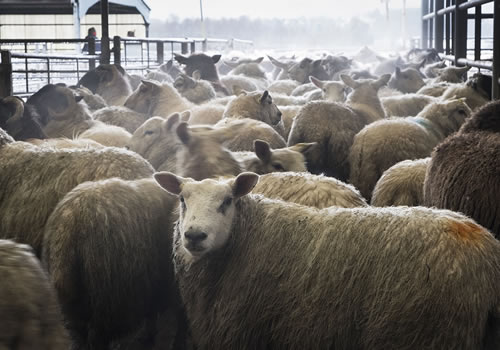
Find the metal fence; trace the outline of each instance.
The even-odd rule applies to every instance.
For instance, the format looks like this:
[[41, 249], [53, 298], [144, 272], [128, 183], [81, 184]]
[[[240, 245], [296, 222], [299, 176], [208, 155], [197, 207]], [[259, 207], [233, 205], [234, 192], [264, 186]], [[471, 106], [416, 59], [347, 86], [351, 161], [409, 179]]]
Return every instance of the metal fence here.
[[112, 39], [112, 47], [107, 54], [99, 52], [99, 42], [92, 38], [88, 39], [52, 39], [0, 40], [1, 57], [0, 68], [0, 97], [11, 95], [25, 97], [29, 96], [46, 84], [51, 83], [64, 82], [68, 84], [76, 84], [82, 75], [95, 67], [97, 63], [113, 63], [121, 65], [130, 72], [143, 74], [145, 70], [156, 68], [167, 60], [172, 58], [175, 53], [187, 54], [196, 52], [232, 50], [239, 47], [245, 51], [253, 50], [253, 42], [237, 39], [194, 38], [122, 38], [117, 36]]
[[[492, 99], [500, 99], [500, 82], [499, 78], [500, 62], [500, 1], [492, 0], [422, 0], [422, 48], [435, 48], [445, 59], [454, 62], [456, 66], [467, 65], [480, 69], [491, 71], [492, 79]], [[493, 20], [493, 33], [489, 35], [483, 35], [483, 28], [486, 20]], [[474, 28], [474, 37], [468, 37], [468, 27], [469, 21], [473, 22]], [[484, 13], [483, 6], [492, 3], [493, 7], [492, 12]]]

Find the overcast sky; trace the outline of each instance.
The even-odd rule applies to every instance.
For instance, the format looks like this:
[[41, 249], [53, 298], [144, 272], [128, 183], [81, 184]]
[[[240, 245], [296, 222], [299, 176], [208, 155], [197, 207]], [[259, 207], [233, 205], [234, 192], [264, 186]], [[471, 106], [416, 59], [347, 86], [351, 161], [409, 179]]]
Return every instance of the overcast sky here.
[[[272, 18], [294, 18], [303, 16], [310, 17], [322, 16], [323, 17], [349, 17], [362, 14], [362, 13], [376, 9], [384, 10], [384, 5], [379, 0], [269, 0], [202, 0], [203, 4], [203, 12], [205, 17], [215, 18], [226, 17], [238, 17], [242, 16]], [[145, 0], [152, 10], [150, 17], [164, 19], [171, 15], [175, 15], [181, 18], [192, 17], [200, 18], [200, 0], [182, 0], [178, 1], [156, 0]], [[407, 7], [419, 7], [421, 2], [420, 0], [406, 0]], [[394, 8], [401, 8], [403, 0], [390, 0], [390, 6]]]

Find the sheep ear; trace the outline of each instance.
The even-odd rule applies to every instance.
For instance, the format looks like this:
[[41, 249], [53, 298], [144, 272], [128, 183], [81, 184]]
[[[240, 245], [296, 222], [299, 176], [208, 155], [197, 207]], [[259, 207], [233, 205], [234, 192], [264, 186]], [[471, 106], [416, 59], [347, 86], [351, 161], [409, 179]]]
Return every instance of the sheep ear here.
[[161, 88], [161, 83], [158, 82], [153, 80], [147, 80], [143, 79], [145, 80], [141, 80], [142, 84], [143, 84], [150, 89], [154, 93], [158, 92]]
[[177, 196], [181, 193], [183, 184], [188, 180], [178, 176], [172, 173], [168, 172], [158, 172], [153, 174], [155, 181], [166, 191], [172, 194]]
[[231, 185], [232, 189], [233, 197], [237, 198], [241, 197], [249, 193], [254, 187], [257, 184], [259, 177], [257, 174], [250, 172], [244, 172], [239, 174]]
[[312, 62], [313, 67], [318, 67], [322, 65], [323, 64], [323, 60], [319, 59]]
[[320, 80], [313, 76], [309, 76], [309, 78], [310, 82], [319, 88], [322, 89], [324, 85], [324, 82]]
[[183, 111], [180, 115], [180, 121], [182, 122], [186, 122], [186, 124], [189, 120], [191, 116], [191, 110], [185, 110], [187, 111]]
[[168, 117], [165, 121], [165, 125], [167, 132], [169, 129], [170, 131], [173, 126], [174, 125], [178, 123], [180, 119], [180, 117], [179, 113], [174, 113]]
[[292, 146], [288, 147], [289, 149], [300, 153], [305, 154], [310, 150], [315, 148], [318, 144], [317, 142], [313, 142], [311, 143], [299, 143]]
[[188, 58], [180, 54], [178, 54], [174, 53], [174, 59], [181, 64], [187, 64]]
[[176, 131], [177, 135], [183, 144], [188, 145], [191, 138], [190, 132], [188, 128], [188, 124], [185, 122], [181, 122], [177, 127]]
[[234, 95], [238, 96], [243, 95], [247, 95], [247, 91], [246, 91], [243, 89], [238, 85], [233, 85], [233, 91]]
[[270, 162], [272, 153], [271, 150], [269, 143], [265, 141], [258, 139], [254, 141], [254, 151], [258, 158], [264, 162], [264, 163], [268, 163]]
[[353, 80], [350, 76], [345, 74], [341, 74], [340, 77], [343, 82], [348, 86], [354, 89], [360, 86], [360, 83]]
[[268, 55], [268, 57], [272, 64], [279, 68], [284, 69], [282, 70], [287, 70], [288, 68], [286, 64], [281, 62], [274, 58]]
[[123, 67], [119, 65], [115, 64], [114, 65], [114, 66], [121, 75], [126, 75], [126, 73]]
[[259, 64], [263, 61], [264, 57], [260, 57], [256, 59], [251, 62], [255, 63]]
[[213, 62], [213, 63], [217, 63], [221, 58], [221, 57], [220, 53], [219, 55], [214, 55], [211, 57]]
[[379, 88], [387, 84], [391, 77], [391, 75], [389, 74], [383, 74], [378, 80], [373, 83], [375, 88]]
[[265, 90], [263, 94], [261, 96], [259, 101], [261, 104], [265, 103], [267, 99], [269, 96], [269, 94], [267, 90]]
[[84, 97], [82, 96], [77, 95], [76, 97], [75, 95], [75, 102], [77, 103], [84, 99]]
[[192, 78], [197, 81], [201, 79], [201, 74], [200, 70], [195, 70], [192, 74]]

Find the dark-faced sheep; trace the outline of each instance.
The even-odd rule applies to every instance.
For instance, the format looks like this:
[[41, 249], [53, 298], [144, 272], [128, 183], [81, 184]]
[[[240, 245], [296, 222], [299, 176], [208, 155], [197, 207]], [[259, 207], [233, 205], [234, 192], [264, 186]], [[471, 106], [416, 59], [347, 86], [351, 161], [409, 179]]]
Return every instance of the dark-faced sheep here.
[[177, 77], [173, 83], [173, 85], [179, 92], [183, 97], [196, 104], [200, 104], [208, 101], [215, 98], [216, 94], [214, 89], [210, 82], [201, 79], [201, 73], [198, 71], [194, 71], [192, 77], [185, 74], [181, 74]]
[[0, 100], [0, 127], [6, 131], [15, 139], [19, 141], [30, 139], [30, 138], [43, 139], [47, 138], [47, 137], [43, 130], [41, 123], [41, 118], [33, 107], [29, 105], [25, 105], [21, 99], [13, 96], [8, 96]]
[[308, 58], [304, 58], [299, 62], [292, 65], [288, 70], [288, 74], [290, 78], [297, 81], [302, 84], [309, 82], [309, 76], [312, 76], [320, 80], [329, 80], [332, 78], [325, 69], [323, 65], [323, 61], [321, 59], [315, 60]]
[[428, 168], [424, 185], [424, 204], [461, 212], [473, 218], [482, 225], [490, 229], [499, 239], [500, 237], [500, 101], [494, 101], [482, 107], [463, 125], [459, 132], [443, 141], [432, 153], [432, 159]]
[[379, 207], [388, 206], [418, 206], [423, 205], [423, 185], [427, 168], [430, 161], [430, 157], [422, 159], [400, 161], [385, 171], [375, 185], [371, 199], [371, 205]]
[[44, 237], [43, 262], [58, 294], [67, 326], [77, 345], [84, 349], [109, 349], [109, 344], [137, 330], [145, 321], [148, 325], [144, 342], [151, 348], [156, 341], [157, 317], [164, 312], [173, 316], [172, 332], [174, 336], [163, 349], [172, 349], [181, 305], [175, 288], [171, 255], [173, 222], [177, 199], [161, 190], [152, 178], [129, 181], [116, 178], [94, 182], [82, 183], [63, 197], [46, 223]]
[[354, 81], [350, 77], [342, 75], [343, 82], [353, 89], [345, 104], [326, 102], [312, 102], [302, 108], [294, 120], [288, 141], [289, 146], [302, 142], [319, 142], [318, 152], [311, 152], [307, 158], [308, 170], [316, 174], [324, 173], [345, 182], [349, 175], [349, 165], [347, 159], [354, 136], [366, 125], [376, 120], [384, 118], [385, 114], [376, 92], [389, 80], [390, 76], [386, 75], [375, 81], [371, 80]]
[[500, 243], [486, 230], [465, 216], [450, 211], [425, 208], [333, 208], [318, 210], [248, 194], [258, 181], [258, 175], [246, 172], [231, 180], [219, 181], [209, 179], [198, 182], [166, 173], [157, 173], [155, 178], [163, 188], [178, 196], [181, 202], [179, 218], [174, 231], [174, 259], [176, 276], [195, 344], [202, 349], [271, 348], [308, 349], [409, 349], [419, 347], [434, 349], [456, 348], [477, 349], [492, 349], [499, 345], [500, 309]]
[[123, 105], [127, 98], [133, 91], [126, 72], [121, 66], [112, 64], [101, 64], [101, 65], [85, 74], [78, 82], [78, 86], [83, 86], [89, 89], [92, 93], [100, 95], [105, 100], [108, 105], [116, 105], [118, 106]]
[[6, 235], [0, 238], [7, 238], [31, 245], [38, 256], [41, 252], [43, 228], [49, 215], [62, 197], [81, 182], [116, 177], [127, 179], [134, 179], [151, 176], [153, 169], [149, 163], [135, 153], [116, 148], [59, 150], [47, 147], [39, 147], [22, 142], [12, 142], [6, 141], [0, 148], [0, 190], [0, 211], [2, 215], [0, 222], [0, 232]]
[[471, 113], [463, 99], [438, 102], [429, 105], [415, 117], [382, 119], [366, 126], [356, 135], [349, 153], [348, 161], [350, 165], [350, 173], [349, 182], [359, 189], [364, 198], [370, 199], [373, 188], [384, 171], [400, 161], [408, 159], [418, 159], [430, 156], [432, 149], [449, 135], [457, 131]]
[[394, 89], [400, 91], [404, 93], [414, 93], [416, 92], [425, 85], [420, 72], [414, 69], [410, 68], [402, 70], [398, 67], [396, 67], [394, 72], [391, 77], [387, 85], [389, 88]]
[[35, 257], [30, 247], [7, 240], [0, 240], [0, 349], [9, 349], [28, 350], [32, 349], [49, 350], [68, 350], [70, 346], [69, 339], [63, 324], [61, 315], [55, 294], [39, 262]]

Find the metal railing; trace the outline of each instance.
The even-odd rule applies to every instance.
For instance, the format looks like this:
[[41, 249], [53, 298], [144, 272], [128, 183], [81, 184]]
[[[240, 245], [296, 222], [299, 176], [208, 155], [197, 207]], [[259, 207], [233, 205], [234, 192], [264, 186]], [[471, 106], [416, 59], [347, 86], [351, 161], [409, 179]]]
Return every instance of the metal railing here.
[[[127, 71], [144, 73], [146, 69], [156, 68], [164, 62], [166, 57], [172, 58], [175, 53], [187, 54], [200, 51], [233, 49], [237, 44], [253, 50], [253, 42], [239, 39], [191, 38], [123, 38], [115, 36], [112, 41], [112, 47], [107, 54], [96, 52], [96, 44], [99, 42], [92, 38], [88, 39], [38, 39], [16, 40], [0, 40], [1, 57], [0, 68], [0, 97], [15, 95], [23, 97], [29, 96], [46, 84], [51, 83], [64, 82], [68, 84], [76, 84], [83, 74], [96, 67], [96, 61], [102, 63], [110, 63], [111, 57], [113, 63], [122, 65]], [[79, 54], [85, 44], [85, 54]]]
[[[443, 54], [444, 59], [451, 61], [457, 66], [466, 65], [480, 69], [491, 71], [492, 77], [492, 99], [500, 99], [500, 82], [499, 78], [500, 68], [500, 1], [490, 0], [422, 0], [422, 48], [435, 48], [438, 52]], [[482, 36], [483, 21], [493, 18], [493, 36]], [[474, 38], [467, 38], [469, 20], [474, 21]], [[493, 13], [483, 13], [482, 6], [489, 3], [493, 3]], [[484, 49], [484, 44], [491, 40], [491, 46]], [[474, 13], [468, 13], [470, 9], [474, 9]], [[473, 42], [473, 48], [468, 47]]]

